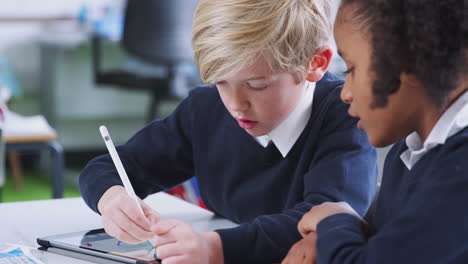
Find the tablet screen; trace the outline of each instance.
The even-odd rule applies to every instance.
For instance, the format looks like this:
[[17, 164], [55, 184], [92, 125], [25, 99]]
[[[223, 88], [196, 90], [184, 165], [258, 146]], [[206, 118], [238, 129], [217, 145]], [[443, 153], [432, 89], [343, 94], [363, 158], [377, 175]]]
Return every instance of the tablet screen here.
[[[154, 248], [149, 241], [134, 245], [122, 242], [106, 234], [103, 229], [94, 230], [60, 235], [47, 237], [42, 239], [50, 242], [51, 245], [56, 247], [65, 246], [65, 248], [70, 249], [70, 247], [84, 249], [132, 259], [150, 263], [160, 263], [157, 259]], [[78, 251], [86, 253], [86, 250], [80, 250]]]

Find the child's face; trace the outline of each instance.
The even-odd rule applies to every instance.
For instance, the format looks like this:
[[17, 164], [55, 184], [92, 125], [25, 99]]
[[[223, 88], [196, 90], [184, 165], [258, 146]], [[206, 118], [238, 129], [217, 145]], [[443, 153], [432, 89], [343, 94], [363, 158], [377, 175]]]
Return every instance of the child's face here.
[[377, 147], [383, 147], [391, 144], [403, 138], [415, 130], [421, 118], [424, 114], [421, 106], [415, 103], [414, 100], [421, 100], [422, 96], [420, 90], [407, 87], [403, 84], [398, 91], [388, 97], [388, 104], [384, 107], [380, 107], [376, 108], [371, 106], [374, 101], [372, 86], [375, 79], [374, 74], [371, 68], [371, 53], [372, 49], [370, 39], [368, 35], [356, 26], [358, 23], [350, 22], [355, 17], [347, 13], [350, 8], [345, 8], [339, 12], [334, 32], [339, 51], [346, 63], [348, 69], [345, 84], [341, 94], [342, 100], [350, 104], [349, 113], [351, 116], [359, 118], [358, 128], [367, 132], [371, 144]]
[[246, 130], [246, 132], [253, 136], [257, 136], [266, 135], [279, 125], [284, 120], [285, 120], [295, 107], [305, 92], [304, 81], [299, 83], [291, 73], [270, 73], [264, 59], [259, 59], [255, 64], [240, 71], [228, 79], [217, 82], [216, 85], [225, 106], [230, 113], [237, 121], [240, 127]]

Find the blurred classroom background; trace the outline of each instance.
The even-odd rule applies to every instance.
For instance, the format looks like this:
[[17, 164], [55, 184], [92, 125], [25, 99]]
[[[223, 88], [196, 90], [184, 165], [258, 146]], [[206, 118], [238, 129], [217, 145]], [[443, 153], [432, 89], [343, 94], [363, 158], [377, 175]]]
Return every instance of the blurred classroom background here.
[[[21, 128], [18, 124], [3, 131], [3, 143], [0, 150], [3, 162], [0, 173], [1, 202], [5, 202], [46, 199], [52, 198], [53, 177], [62, 177], [64, 182], [63, 197], [79, 197], [77, 183], [79, 173], [89, 159], [107, 151], [98, 131], [100, 125], [107, 126], [116, 145], [123, 143], [150, 120], [166, 116], [188, 92], [192, 88], [201, 83], [191, 58], [190, 39], [191, 12], [196, 5], [196, 0], [53, 0], [2, 0], [0, 15], [0, 103], [5, 111], [11, 111], [18, 122], [22, 120], [27, 124]], [[14, 137], [15, 129], [21, 129], [40, 134], [42, 125], [25, 118], [41, 114], [56, 133], [56, 138], [31, 138], [20, 133], [20, 137]], [[336, 54], [331, 67], [332, 72], [342, 76], [345, 66]], [[387, 150], [380, 150], [381, 163]], [[58, 149], [51, 149], [50, 141], [54, 141]], [[148, 5], [141, 9], [135, 2]], [[9, 116], [7, 112], [4, 123], [8, 123]], [[333, 0], [336, 7], [340, 0]]]

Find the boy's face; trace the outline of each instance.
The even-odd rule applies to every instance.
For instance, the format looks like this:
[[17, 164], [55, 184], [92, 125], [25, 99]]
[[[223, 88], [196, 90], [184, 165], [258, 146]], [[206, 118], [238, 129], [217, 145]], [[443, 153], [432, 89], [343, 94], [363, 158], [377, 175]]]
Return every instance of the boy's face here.
[[247, 133], [253, 136], [259, 136], [268, 134], [282, 122], [294, 109], [305, 91], [304, 82], [298, 82], [292, 74], [288, 73], [272, 73], [270, 72], [264, 59], [258, 59], [252, 66], [244, 68], [233, 76], [225, 80], [218, 81], [216, 85], [222, 100], [225, 106], [230, 113], [236, 120], [241, 128], [245, 129]]
[[379, 147], [387, 146], [405, 137], [415, 130], [422, 115], [421, 108], [413, 100], [420, 100], [422, 96], [420, 90], [408, 88], [403, 84], [398, 91], [388, 97], [388, 104], [384, 107], [375, 108], [371, 106], [374, 101], [374, 96], [372, 90], [372, 86], [375, 79], [374, 74], [371, 68], [371, 55], [372, 48], [369, 35], [356, 27], [357, 23], [351, 21], [354, 16], [349, 15], [349, 7], [339, 11], [334, 33], [339, 52], [345, 61], [348, 69], [344, 87], [341, 93], [341, 97], [343, 101], [350, 104], [349, 113], [352, 116], [360, 119], [358, 123], [358, 128], [366, 132], [372, 145]]

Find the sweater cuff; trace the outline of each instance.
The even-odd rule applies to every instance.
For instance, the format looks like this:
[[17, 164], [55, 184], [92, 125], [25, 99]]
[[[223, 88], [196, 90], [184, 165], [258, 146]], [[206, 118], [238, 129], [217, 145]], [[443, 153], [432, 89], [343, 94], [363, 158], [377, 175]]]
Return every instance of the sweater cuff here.
[[86, 203], [92, 210], [99, 214], [101, 214], [99, 211], [97, 206], [99, 201], [102, 196], [107, 190], [113, 186], [118, 185], [119, 185], [123, 186], [122, 181], [118, 178], [106, 178], [106, 180], [96, 181], [91, 184], [87, 185], [86, 188], [81, 188], [80, 192]]
[[346, 213], [341, 213], [329, 216], [318, 223], [317, 228], [317, 237], [324, 237], [328, 233], [338, 229], [348, 229], [357, 231], [362, 232], [362, 223], [360, 219], [353, 215]]
[[349, 247], [355, 247], [364, 243], [366, 239], [363, 230], [363, 226], [361, 221], [357, 216], [345, 213], [335, 214], [322, 220], [317, 226], [317, 240], [316, 244], [317, 252], [317, 263], [349, 263], [353, 261], [345, 261], [344, 258], [348, 258], [351, 259], [350, 254]]
[[249, 252], [249, 243], [252, 239], [251, 236], [252, 232], [248, 232], [247, 227], [242, 225], [234, 228], [222, 229], [214, 230], [219, 234], [221, 238], [225, 264], [236, 263], [241, 263], [245, 262], [246, 252]]

